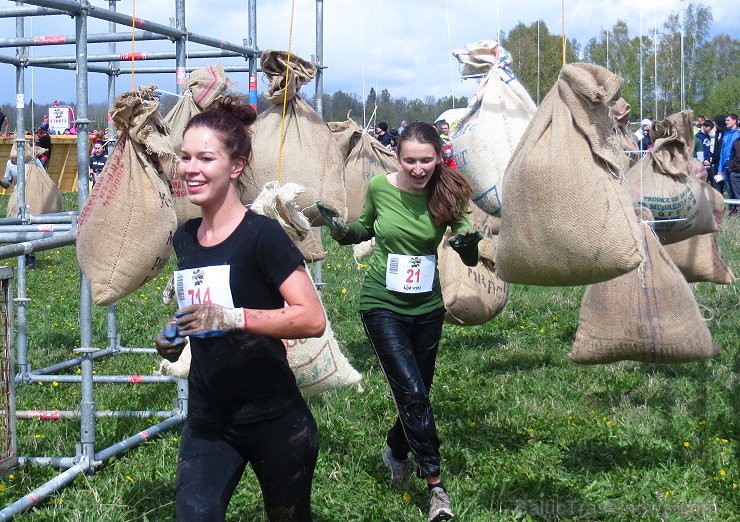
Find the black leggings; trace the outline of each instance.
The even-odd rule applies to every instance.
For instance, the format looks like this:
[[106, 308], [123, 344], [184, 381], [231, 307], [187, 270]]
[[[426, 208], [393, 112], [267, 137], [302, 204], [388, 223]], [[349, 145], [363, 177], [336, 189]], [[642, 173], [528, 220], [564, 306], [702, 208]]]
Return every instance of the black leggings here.
[[311, 485], [319, 447], [318, 431], [313, 417], [307, 406], [301, 406], [279, 417], [248, 424], [224, 427], [195, 419], [187, 419], [183, 428], [175, 484], [175, 496], [178, 521], [199, 522], [224, 520], [228, 504], [247, 464], [251, 465], [260, 484], [268, 518], [274, 522], [311, 522], [310, 501]]
[[387, 436], [386, 441], [396, 459], [403, 460], [412, 450], [419, 468], [419, 476], [423, 478], [439, 476], [441, 459], [439, 449], [440, 445], [429, 395], [433, 380], [436, 358], [440, 340], [445, 309], [441, 308], [432, 312], [417, 316], [402, 315], [389, 310], [379, 309], [360, 311], [366, 333], [375, 351], [390, 388], [399, 415]]

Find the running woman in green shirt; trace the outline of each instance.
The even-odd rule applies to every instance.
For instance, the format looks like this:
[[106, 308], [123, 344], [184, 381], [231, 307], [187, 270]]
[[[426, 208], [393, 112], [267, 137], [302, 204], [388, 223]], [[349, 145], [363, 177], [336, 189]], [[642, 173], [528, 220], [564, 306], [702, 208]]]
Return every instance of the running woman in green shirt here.
[[449, 497], [441, 478], [439, 443], [429, 395], [431, 389], [445, 310], [439, 280], [436, 256], [437, 249], [449, 225], [454, 235], [448, 240], [467, 266], [475, 266], [478, 261], [478, 243], [482, 237], [479, 231], [470, 229], [467, 207], [472, 191], [468, 182], [461, 174], [445, 165], [442, 156], [442, 142], [435, 128], [428, 123], [414, 122], [399, 137], [397, 154], [402, 170], [382, 176], [376, 176], [370, 181], [362, 214], [358, 221], [347, 224], [332, 210], [318, 203], [333, 238], [341, 244], [355, 244], [375, 237], [375, 246], [364, 281], [359, 306], [365, 330], [386, 377], [398, 411], [396, 422], [387, 435], [387, 447], [381, 458], [390, 471], [392, 484], [400, 486], [408, 480], [415, 468], [408, 454], [412, 453], [416, 461], [418, 476], [426, 480], [430, 493], [429, 521], [449, 520], [453, 517]]

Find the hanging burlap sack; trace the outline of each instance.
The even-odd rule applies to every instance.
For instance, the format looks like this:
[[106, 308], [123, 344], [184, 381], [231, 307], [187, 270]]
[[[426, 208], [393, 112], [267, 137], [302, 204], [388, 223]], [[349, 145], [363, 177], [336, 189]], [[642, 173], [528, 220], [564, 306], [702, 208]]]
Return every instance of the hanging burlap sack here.
[[468, 217], [472, 227], [480, 230], [483, 234], [484, 238], [498, 235], [501, 227], [501, 218], [488, 214], [482, 210], [475, 204], [471, 201], [468, 206], [470, 213]]
[[621, 78], [596, 65], [577, 63], [564, 66], [559, 79], [544, 99], [507, 167], [503, 185], [508, 203], [503, 206], [501, 230], [496, 252], [496, 269], [499, 277], [509, 282], [547, 286], [580, 285], [604, 281], [630, 271], [639, 265], [643, 257], [638, 223], [620, 175], [626, 170], [627, 157], [619, 150], [607, 104], [616, 97], [622, 82]]
[[[37, 146], [33, 146], [30, 142], [24, 143], [24, 157], [26, 164], [30, 163], [34, 159], [39, 157], [47, 152], [47, 149]], [[10, 160], [13, 165], [17, 165], [17, 145], [14, 141], [13, 143], [9, 157]]]
[[348, 119], [340, 122], [328, 122], [327, 125], [331, 131], [333, 136], [336, 141], [340, 151], [342, 158], [346, 159], [359, 138], [359, 133], [363, 131], [348, 115]]
[[[304, 397], [315, 396], [327, 391], [353, 385], [359, 383], [362, 377], [352, 366], [342, 353], [328, 319], [325, 334], [318, 338], [283, 340], [290, 368], [293, 370], [299, 388]], [[177, 361], [173, 362], [163, 359], [160, 363], [158, 373], [171, 375], [180, 378], [188, 378], [191, 362], [190, 342], [189, 341]]]
[[172, 240], [177, 224], [172, 198], [166, 179], [175, 170], [175, 156], [168, 139], [164, 122], [158, 112], [158, 100], [153, 96], [154, 84], [118, 96], [111, 116], [118, 130], [116, 145], [80, 215], [77, 242], [77, 255], [80, 266], [91, 283], [93, 301], [99, 305], [108, 305], [131, 293], [157, 275], [167, 263], [172, 250]]
[[[220, 63], [195, 70], [188, 77], [183, 86], [185, 93], [164, 118], [169, 128], [169, 139], [175, 154], [179, 157], [185, 127], [192, 117], [206, 109], [232, 85], [231, 81], [227, 78]], [[169, 179], [175, 210], [179, 225], [190, 219], [201, 216], [200, 207], [189, 202], [184, 180], [175, 175]]]
[[484, 75], [488, 73], [492, 67], [500, 65], [507, 66], [511, 66], [512, 62], [511, 54], [505, 49], [495, 40], [480, 40], [466, 45], [464, 49], [451, 52], [461, 65], [461, 76], [478, 75]]
[[568, 356], [573, 362], [585, 364], [607, 363], [622, 360], [632, 360], [655, 363], [683, 363], [712, 357], [720, 350], [712, 341], [710, 332], [704, 321], [690, 286], [667, 255], [662, 245], [647, 224], [641, 224], [644, 236], [645, 261], [638, 269], [608, 281], [588, 286], [582, 300], [578, 327], [572, 349]]
[[362, 377], [352, 366], [343, 354], [333, 332], [329, 319], [326, 318], [326, 329], [323, 335], [318, 338], [283, 340], [286, 350], [288, 362], [296, 377], [297, 384], [305, 397], [315, 396], [329, 390], [341, 388], [359, 383]]
[[711, 233], [694, 236], [688, 239], [664, 246], [665, 250], [688, 282], [710, 282], [718, 284], [733, 284], [736, 278], [723, 254], [717, 239], [717, 233]]
[[[253, 159], [240, 179], [243, 189], [243, 201], [247, 205], [258, 195], [265, 183], [272, 181], [283, 183], [293, 182], [306, 187], [307, 192], [299, 197], [298, 205], [314, 227], [324, 224], [314, 203], [319, 200], [336, 209], [344, 216], [346, 212], [344, 181], [344, 161], [336, 141], [328, 127], [310, 106], [296, 94], [300, 86], [309, 82], [317, 72], [313, 64], [294, 55], [290, 55], [288, 64], [288, 54], [284, 51], [266, 50], [261, 55], [262, 71], [271, 79], [266, 98], [274, 105], [258, 115], [252, 127]], [[287, 104], [283, 121], [283, 102], [287, 95]]]
[[628, 164], [630, 167], [640, 160], [639, 147], [637, 143], [635, 134], [628, 128], [629, 118], [629, 114], [632, 106], [621, 97], [610, 105], [610, 113], [614, 121], [614, 130], [616, 134], [618, 145], [627, 158]]
[[475, 267], [466, 266], [447, 241], [451, 235], [449, 228], [437, 250], [440, 285], [446, 310], [445, 323], [466, 326], [484, 324], [500, 313], [508, 302], [509, 292], [509, 284], [498, 278], [495, 272], [493, 261], [497, 236], [487, 235], [479, 242], [480, 261]]
[[468, 112], [459, 123], [457, 129], [451, 137], [455, 159], [458, 169], [470, 182], [473, 189], [473, 201], [484, 211], [493, 215], [500, 215], [503, 199], [502, 182], [507, 164], [536, 111], [536, 107], [526, 90], [516, 78], [508, 66], [499, 63], [493, 66], [479, 88], [469, 106]]
[[692, 111], [683, 111], [653, 124], [650, 132], [654, 147], [636, 164], [629, 170], [627, 177], [630, 195], [636, 203], [649, 209], [654, 218], [653, 228], [663, 244], [673, 243], [696, 235], [716, 232], [717, 228], [712, 215], [711, 204], [706, 198], [701, 187], [702, 182], [693, 175], [691, 160], [694, 148], [694, 138], [692, 130]]
[[[666, 251], [688, 282], [710, 282], [718, 284], [731, 284], [735, 281], [735, 277], [728, 263], [723, 254], [718, 241], [718, 232], [698, 235], [685, 240], [664, 246]], [[724, 200], [722, 195], [708, 184], [703, 182], [702, 188], [705, 195], [712, 204], [714, 218], [717, 225], [721, 225], [724, 213]]]
[[377, 175], [383, 175], [400, 170], [400, 165], [395, 155], [359, 127], [351, 119], [344, 122], [330, 122], [329, 126], [342, 152], [347, 151], [344, 164], [344, 184], [346, 196], [347, 212], [347, 221], [351, 222], [356, 220], [360, 217], [370, 179]]
[[[35, 215], [39, 215], [58, 212], [62, 212], [62, 196], [61, 192], [49, 175], [46, 170], [35, 161], [32, 161], [25, 164], [26, 177], [25, 178], [25, 204], [30, 207], [30, 214]], [[18, 217], [18, 191], [14, 190], [9, 197], [7, 209], [7, 217]]]

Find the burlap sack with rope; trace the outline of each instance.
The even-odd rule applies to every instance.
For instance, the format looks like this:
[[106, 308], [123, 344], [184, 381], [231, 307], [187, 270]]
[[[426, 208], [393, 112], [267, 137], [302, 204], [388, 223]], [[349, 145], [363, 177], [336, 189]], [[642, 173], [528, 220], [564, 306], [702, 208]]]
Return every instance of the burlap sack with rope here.
[[[336, 209], [344, 216], [346, 212], [346, 205], [344, 185], [344, 161], [336, 141], [328, 127], [308, 104], [296, 94], [300, 86], [309, 82], [316, 74], [315, 65], [292, 54], [288, 64], [288, 55], [286, 51], [265, 50], [261, 56], [261, 68], [271, 81], [266, 96], [273, 105], [258, 115], [253, 125], [253, 146], [255, 153], [252, 161], [240, 179], [245, 204], [251, 203], [266, 183], [273, 180], [282, 183], [294, 182], [307, 188], [307, 192], [299, 197], [298, 205], [314, 227], [324, 224], [314, 203], [319, 200]], [[283, 102], [286, 97], [285, 117], [283, 120]]]
[[344, 183], [346, 198], [348, 222], [356, 221], [360, 216], [363, 208], [368, 185], [372, 177], [398, 171], [401, 167], [395, 155], [367, 133], [351, 120], [347, 120], [343, 122], [330, 122], [329, 126], [342, 151], [347, 150], [344, 165]]
[[172, 198], [166, 179], [174, 173], [176, 157], [166, 134], [166, 126], [158, 111], [158, 100], [153, 96], [154, 84], [118, 96], [111, 116], [119, 132], [116, 145], [80, 215], [77, 242], [77, 255], [80, 266], [91, 283], [93, 301], [99, 305], [108, 305], [131, 293], [157, 275], [167, 263], [172, 250], [172, 240], [177, 224]]
[[[718, 232], [698, 235], [685, 240], [664, 246], [666, 251], [688, 282], [710, 282], [718, 284], [731, 284], [736, 280], [732, 270], [724, 256], [718, 241]], [[708, 200], [712, 203], [713, 215], [718, 227], [721, 225], [724, 213], [724, 202], [723, 195], [706, 183], [702, 183], [702, 189]]]
[[[184, 94], [164, 118], [169, 130], [169, 139], [175, 154], [179, 157], [185, 127], [192, 117], [206, 109], [233, 84], [225, 75], [222, 63], [194, 70], [188, 77], [183, 86]], [[173, 175], [169, 180], [177, 218], [179, 225], [190, 219], [201, 216], [200, 207], [189, 202], [184, 180], [180, 179], [177, 175]]]
[[[359, 383], [362, 378], [343, 354], [337, 341], [330, 323], [327, 317], [326, 330], [320, 338], [315, 338], [283, 340], [289, 365], [295, 376], [300, 390], [304, 397], [315, 396], [330, 390], [342, 388]], [[180, 378], [188, 379], [191, 362], [191, 354], [189, 341], [177, 361], [173, 362], [163, 359], [160, 363], [157, 374], [167, 374]]]
[[[25, 166], [26, 177], [25, 178], [25, 204], [30, 207], [30, 214], [35, 215], [39, 215], [58, 212], [62, 211], [62, 193], [44, 168], [34, 161], [29, 161]], [[14, 190], [9, 196], [6, 215], [9, 217], [15, 217], [19, 215], [18, 210], [18, 191]]]
[[636, 203], [649, 209], [656, 221], [652, 226], [663, 244], [673, 243], [696, 235], [717, 232], [717, 227], [713, 218], [711, 204], [705, 196], [701, 186], [702, 182], [692, 174], [692, 165], [690, 161], [694, 150], [694, 138], [692, 130], [692, 111], [683, 111], [653, 124], [650, 131], [654, 146], [642, 159], [629, 170], [627, 177], [630, 195]]
[[669, 257], [648, 224], [641, 223], [644, 236], [645, 261], [638, 269], [608, 281], [589, 286], [582, 297], [579, 324], [572, 349], [568, 356], [571, 361], [583, 364], [607, 363], [622, 360], [633, 360], [654, 363], [681, 363], [710, 358], [720, 350], [713, 342], [691, 288]]
[[461, 65], [461, 76], [480, 75], [484, 75], [488, 73], [492, 67], [500, 65], [509, 66], [512, 64], [512, 58], [510, 53], [500, 45], [498, 41], [494, 40], [480, 40], [467, 45], [461, 50], [454, 50], [452, 53]]
[[[35, 146], [30, 143], [26, 143], [24, 146], [24, 157], [26, 164], [30, 163], [34, 159], [39, 157], [47, 152], [47, 149], [37, 146]], [[17, 165], [17, 145], [14, 141], [13, 143], [9, 157], [10, 160], [13, 165]]]
[[470, 182], [473, 189], [472, 199], [482, 210], [493, 215], [500, 215], [504, 197], [502, 189], [502, 182], [507, 164], [536, 111], [536, 106], [527, 92], [508, 67], [500, 63], [493, 66], [476, 93], [468, 108], [468, 113], [461, 119], [456, 130], [451, 137], [454, 154], [458, 169]]
[[440, 285], [446, 310], [445, 322], [462, 326], [480, 325], [489, 321], [503, 310], [508, 301], [510, 289], [509, 284], [497, 277], [493, 260], [497, 237], [487, 233], [479, 244], [480, 262], [474, 267], [466, 266], [447, 241], [451, 235], [449, 228], [437, 250]]
[[619, 98], [610, 105], [610, 113], [614, 121], [614, 130], [617, 136], [618, 145], [627, 158], [629, 167], [632, 166], [640, 160], [639, 148], [635, 134], [628, 128], [629, 118], [629, 114], [631, 110], [631, 105], [622, 98]]
[[327, 316], [326, 323], [326, 330], [321, 337], [315, 338], [283, 340], [286, 350], [289, 365], [296, 376], [296, 381], [304, 397], [314, 396], [330, 390], [346, 387], [359, 383], [362, 377], [346, 358], [343, 354]]
[[544, 99], [507, 167], [503, 185], [507, 203], [502, 208], [502, 224], [495, 258], [497, 274], [501, 279], [514, 283], [552, 286], [589, 284], [607, 280], [635, 269], [643, 259], [641, 236], [636, 217], [622, 179], [628, 161], [615, 140], [608, 103], [616, 97], [622, 82], [621, 78], [596, 65], [577, 63], [563, 66], [560, 77]]

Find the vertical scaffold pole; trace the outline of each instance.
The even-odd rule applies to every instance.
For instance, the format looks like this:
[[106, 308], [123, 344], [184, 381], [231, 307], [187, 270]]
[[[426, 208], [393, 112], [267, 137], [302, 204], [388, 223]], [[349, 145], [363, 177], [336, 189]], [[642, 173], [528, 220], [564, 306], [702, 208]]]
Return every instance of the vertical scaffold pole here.
[[[26, 144], [25, 137], [25, 85], [24, 81], [25, 69], [25, 63], [28, 53], [26, 47], [16, 47], [16, 54], [21, 63], [16, 66], [16, 82], [17, 86], [16, 105], [16, 135], [15, 142], [17, 149], [17, 173], [16, 186], [18, 207], [22, 217], [26, 215], [23, 210], [25, 206], [25, 148]], [[17, 361], [20, 374], [24, 380], [31, 370], [28, 361], [26, 320], [27, 315], [26, 270], [24, 255], [20, 255], [17, 259], [17, 280], [16, 284], [17, 292], [16, 302], [17, 306]], [[16, 38], [24, 38], [24, 17], [17, 16], [16, 21]], [[16, 2], [16, 6], [23, 6], [22, 2]]]
[[[323, 0], [316, 0], [316, 54], [315, 56], [317, 68], [317, 72], [315, 80], [315, 98], [314, 102], [316, 112], [321, 119], [323, 119], [323, 71], [322, 67], [323, 61]], [[322, 261], [319, 260], [314, 263], [314, 280], [320, 296], [323, 288], [322, 271]], [[319, 227], [319, 240], [322, 239], [323, 228]]]
[[[182, 95], [184, 91], [183, 85], [185, 84], [187, 75], [186, 68], [186, 33], [180, 38], [175, 41], [176, 49], [176, 90], [177, 94]], [[176, 0], [176, 28], [185, 33], [186, 29], [185, 24], [185, 0]]]
[[[90, 356], [92, 349], [92, 308], [90, 283], [84, 273], [80, 272], [80, 351], [83, 357], [81, 364], [81, 428], [80, 443], [77, 456], [80, 461], [90, 466], [94, 460], [95, 424], [95, 407], [93, 391], [93, 360]], [[87, 11], [83, 9], [75, 15], [77, 72], [76, 72], [77, 123], [78, 128], [77, 143], [78, 177], [78, 208], [83, 208], [88, 195], [89, 151], [88, 144], [88, 101], [87, 22]]]
[[[248, 59], [249, 71], [249, 102], [256, 111], [258, 98], [257, 87], [257, 55], [254, 53], [249, 55]], [[248, 46], [254, 49], [257, 49], [256, 41], [257, 37], [256, 10], [256, 0], [249, 0], [248, 5]]]

